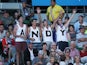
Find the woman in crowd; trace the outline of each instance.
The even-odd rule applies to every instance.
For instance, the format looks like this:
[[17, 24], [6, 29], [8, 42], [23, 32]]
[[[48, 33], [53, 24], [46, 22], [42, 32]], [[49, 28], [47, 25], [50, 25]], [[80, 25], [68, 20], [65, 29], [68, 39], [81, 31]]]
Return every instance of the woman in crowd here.
[[[22, 63], [23, 62], [23, 53], [27, 46], [26, 42], [28, 31], [27, 26], [24, 24], [23, 23], [24, 20], [22, 15], [19, 15], [17, 19], [19, 23], [15, 25], [13, 32], [15, 37], [16, 47], [17, 55], [16, 53], [17, 58], [16, 62], [17, 60], [17, 65], [19, 65], [20, 62]], [[22, 61], [22, 62], [20, 60], [21, 58]], [[21, 57], [21, 56], [22, 56], [22, 57]]]
[[75, 41], [76, 39], [76, 33], [74, 29], [74, 26], [73, 25], [69, 25], [68, 33], [69, 33], [71, 41]]
[[50, 61], [45, 65], [53, 65], [53, 64], [55, 60], [55, 58], [54, 57], [50, 57]]
[[15, 62], [15, 60], [16, 50], [14, 44], [15, 46], [14, 40], [10, 38], [10, 32], [8, 31], [7, 30], [5, 38], [2, 39], [3, 50], [4, 56], [7, 56], [8, 60], [8, 61]]
[[69, 20], [63, 25], [62, 21], [63, 20], [59, 18], [57, 21], [56, 21], [55, 20], [53, 24], [55, 24], [55, 22], [57, 23], [56, 26], [56, 33], [57, 39], [56, 40], [59, 47], [60, 50], [61, 48], [61, 51], [64, 51], [65, 48], [68, 47], [68, 42], [67, 33], [67, 29], [70, 22], [74, 16], [76, 12], [76, 10], [73, 10], [73, 13]]
[[65, 59], [66, 65], [68, 65], [70, 63], [74, 63], [74, 59], [71, 57], [70, 56], [70, 50], [68, 46], [67, 49], [66, 47], [64, 51], [65, 55], [66, 58]]
[[75, 60], [74, 58], [75, 62], [74, 65], [83, 65], [80, 61], [80, 57], [79, 56], [75, 56]]
[[42, 45], [42, 50], [39, 50], [43, 52], [44, 58], [47, 58], [48, 59], [50, 52], [49, 54], [49, 50], [47, 50], [47, 45], [48, 44], [44, 43]]

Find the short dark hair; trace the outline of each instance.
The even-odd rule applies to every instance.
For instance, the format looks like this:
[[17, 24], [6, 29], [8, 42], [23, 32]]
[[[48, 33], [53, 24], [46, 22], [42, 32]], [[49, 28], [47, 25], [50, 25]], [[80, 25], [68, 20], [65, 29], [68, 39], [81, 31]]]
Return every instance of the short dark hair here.
[[20, 15], [22, 14], [18, 15], [17, 20], [19, 20], [21, 16], [22, 17], [24, 16]]
[[74, 65], [72, 63], [68, 63], [68, 65]]
[[83, 18], [83, 15], [78, 16], [81, 17]]
[[51, 0], [51, 2], [54, 1], [52, 2], [56, 2], [56, 0]]
[[69, 20], [69, 17], [67, 16], [64, 18]]
[[42, 45], [43, 47], [43, 45], [47, 45], [47, 43], [45, 41]]
[[69, 24], [71, 25], [68, 26], [68, 31], [70, 31], [70, 27], [73, 27], [71, 28], [75, 29], [74, 25]]

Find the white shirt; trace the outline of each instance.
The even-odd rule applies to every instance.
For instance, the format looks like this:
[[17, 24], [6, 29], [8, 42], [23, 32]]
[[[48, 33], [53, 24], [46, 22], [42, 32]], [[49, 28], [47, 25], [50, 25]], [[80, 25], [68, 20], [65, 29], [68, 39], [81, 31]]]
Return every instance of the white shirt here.
[[56, 30], [57, 30], [56, 33], [57, 38], [57, 42], [62, 41], [66, 41], [67, 42], [68, 41], [67, 36], [67, 32], [65, 26], [64, 26], [61, 28], [58, 24]]
[[80, 24], [79, 21], [78, 21], [74, 24], [75, 30], [78, 34], [80, 31], [79, 32], [80, 25], [86, 26], [87, 26], [87, 22], [83, 21], [83, 22], [84, 23]]
[[78, 33], [76, 36], [77, 44], [78, 47], [82, 48], [84, 43], [85, 45], [87, 42], [78, 42], [78, 39], [85, 38], [87, 38], [87, 34]]
[[31, 50], [28, 48], [30, 52], [30, 57], [33, 62], [34, 57], [35, 59], [33, 52], [33, 50]]
[[[26, 25], [24, 23], [22, 28], [19, 24], [17, 24], [18, 28], [17, 29], [16, 35], [22, 35], [22, 36], [26, 34]], [[20, 37], [16, 37], [15, 40], [17, 42], [22, 42], [27, 41], [25, 39]]]
[[3, 30], [2, 34], [0, 31], [0, 41], [2, 41], [2, 40], [6, 35], [6, 30]]
[[52, 65], [49, 61], [46, 65]]
[[65, 65], [67, 64], [63, 61], [60, 61], [59, 65]]
[[52, 30], [50, 26], [47, 27], [49, 28], [44, 27], [42, 31], [43, 38], [43, 42], [53, 42], [53, 39]]
[[30, 35], [29, 33], [30, 37], [30, 38], [34, 38], [36, 40], [32, 41], [30, 39], [31, 42], [35, 42], [36, 43], [41, 42], [40, 39], [40, 32], [38, 27], [37, 26], [35, 30], [33, 27], [30, 27]]

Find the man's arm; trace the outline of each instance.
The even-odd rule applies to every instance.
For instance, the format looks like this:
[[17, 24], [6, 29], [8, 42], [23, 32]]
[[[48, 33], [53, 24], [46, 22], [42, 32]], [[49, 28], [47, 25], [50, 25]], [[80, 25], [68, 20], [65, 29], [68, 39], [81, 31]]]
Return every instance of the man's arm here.
[[67, 27], [68, 27], [69, 24], [73, 18], [76, 12], [75, 8], [74, 10], [73, 8], [73, 13], [69, 20], [66, 22], [64, 26]]
[[85, 42], [85, 38], [81, 38], [77, 40], [79, 41], [77, 42]]

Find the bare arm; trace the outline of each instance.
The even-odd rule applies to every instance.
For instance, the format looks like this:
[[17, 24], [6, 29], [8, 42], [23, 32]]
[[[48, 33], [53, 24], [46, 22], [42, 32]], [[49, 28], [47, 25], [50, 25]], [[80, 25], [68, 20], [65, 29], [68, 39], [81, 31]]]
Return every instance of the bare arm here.
[[43, 29], [39, 28], [40, 33], [40, 37], [42, 37], [42, 30]]
[[[30, 40], [34, 41], [36, 39], [32, 38], [29, 37]], [[30, 34], [30, 26], [28, 29], [28, 34]]]
[[20, 37], [20, 35], [16, 35], [17, 30], [18, 26], [16, 24], [13, 31], [14, 38], [15, 37]]
[[85, 42], [85, 38], [81, 38], [77, 40], [79, 41], [77, 42]]
[[25, 38], [29, 37], [28, 36], [28, 27], [26, 26]]
[[55, 26], [56, 27], [57, 22], [60, 17], [60, 15], [64, 12], [60, 11], [59, 16], [58, 15], [57, 19], [54, 20], [52, 25], [51, 26], [52, 30]]
[[76, 11], [77, 10], [73, 9], [73, 13], [69, 20], [66, 22], [64, 26], [67, 27], [68, 27], [68, 26], [70, 22], [73, 18], [76, 12]]

